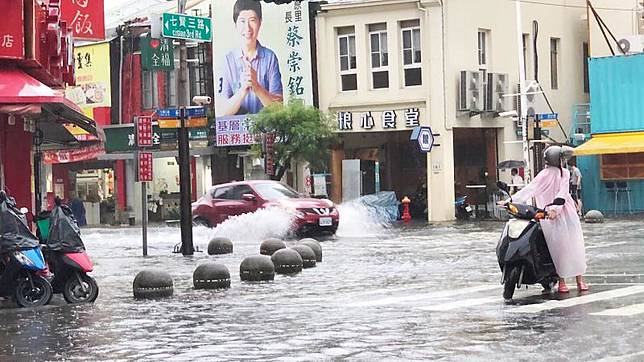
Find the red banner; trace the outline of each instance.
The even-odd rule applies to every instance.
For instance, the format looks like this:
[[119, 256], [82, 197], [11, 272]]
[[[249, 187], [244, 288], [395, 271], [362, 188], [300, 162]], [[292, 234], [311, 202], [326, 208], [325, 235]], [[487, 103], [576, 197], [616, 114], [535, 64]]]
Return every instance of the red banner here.
[[62, 16], [72, 29], [74, 38], [78, 39], [103, 40], [105, 36], [104, 7], [104, 0], [62, 0]]
[[55, 164], [77, 162], [87, 160], [95, 159], [96, 157], [105, 153], [104, 145], [101, 141], [101, 143], [86, 147], [66, 150], [48, 151], [43, 151], [43, 162], [46, 164]]
[[138, 180], [136, 181], [143, 182], [149, 182], [153, 181], [153, 157], [151, 152], [138, 152]]
[[3, 19], [0, 23], [0, 59], [4, 58], [13, 59], [24, 59], [24, 28], [23, 19], [24, 15], [23, 8], [23, 1], [7, 0], [0, 0], [0, 9], [2, 9], [3, 15], [2, 13]]
[[136, 119], [136, 123], [137, 147], [152, 147], [153, 145], [152, 117], [147, 116], [137, 116]]

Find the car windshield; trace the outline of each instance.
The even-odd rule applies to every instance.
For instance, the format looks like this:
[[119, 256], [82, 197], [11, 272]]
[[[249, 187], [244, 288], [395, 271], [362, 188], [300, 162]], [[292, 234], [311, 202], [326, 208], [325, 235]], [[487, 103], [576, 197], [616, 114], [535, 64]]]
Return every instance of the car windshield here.
[[254, 185], [254, 187], [261, 197], [266, 200], [271, 200], [287, 198], [297, 198], [301, 197], [297, 192], [289, 187], [284, 185], [280, 183], [259, 183]]

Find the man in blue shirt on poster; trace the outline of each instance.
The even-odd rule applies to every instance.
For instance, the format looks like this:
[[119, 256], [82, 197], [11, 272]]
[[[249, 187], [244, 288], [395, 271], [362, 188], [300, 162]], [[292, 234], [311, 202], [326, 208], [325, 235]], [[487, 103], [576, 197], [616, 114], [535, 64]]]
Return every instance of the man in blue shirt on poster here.
[[237, 30], [241, 38], [241, 47], [226, 54], [224, 61], [223, 72], [218, 79], [217, 92], [220, 97], [218, 106], [223, 116], [258, 113], [263, 107], [275, 102], [283, 102], [283, 92], [278, 60], [274, 52], [264, 46], [257, 40], [262, 21], [262, 15], [261, 2], [254, 0], [237, 0], [233, 8], [233, 19]]

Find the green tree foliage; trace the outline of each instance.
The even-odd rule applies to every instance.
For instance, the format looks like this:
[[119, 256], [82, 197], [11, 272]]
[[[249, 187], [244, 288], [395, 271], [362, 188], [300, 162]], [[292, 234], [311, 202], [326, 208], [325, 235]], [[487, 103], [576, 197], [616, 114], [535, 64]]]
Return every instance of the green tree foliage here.
[[[291, 99], [287, 104], [274, 103], [262, 109], [258, 114], [254, 116], [250, 132], [260, 139], [267, 133], [273, 133], [275, 137], [275, 142], [273, 146], [274, 156], [275, 174], [272, 178], [276, 180], [280, 180], [288, 168], [296, 161], [308, 162], [313, 170], [318, 171], [326, 170], [330, 151], [330, 146], [334, 143], [336, 138], [333, 124], [329, 116], [315, 107], [305, 105], [301, 100]], [[254, 152], [262, 153], [262, 145], [254, 145]]]

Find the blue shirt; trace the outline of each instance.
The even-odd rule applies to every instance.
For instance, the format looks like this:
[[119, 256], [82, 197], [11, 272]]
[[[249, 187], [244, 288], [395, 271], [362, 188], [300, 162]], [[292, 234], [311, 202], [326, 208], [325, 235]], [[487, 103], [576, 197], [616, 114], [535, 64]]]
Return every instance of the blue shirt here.
[[[257, 76], [257, 82], [261, 84], [269, 93], [282, 95], [283, 92], [278, 60], [274, 52], [268, 48], [264, 47], [257, 40], [257, 48], [256, 55], [251, 61], [251, 66], [256, 70]], [[240, 77], [244, 70], [244, 64], [241, 48], [228, 53], [225, 58], [224, 74], [220, 77], [219, 82], [218, 92], [228, 98], [229, 98], [241, 88]], [[255, 93], [251, 90], [245, 97], [239, 109], [236, 114], [254, 114], [259, 112], [263, 107], [262, 103]]]

